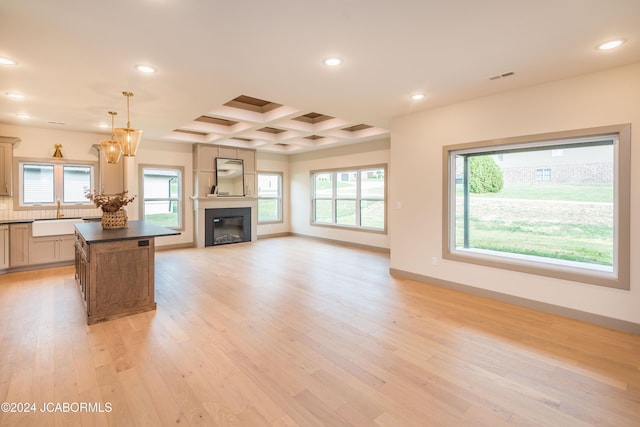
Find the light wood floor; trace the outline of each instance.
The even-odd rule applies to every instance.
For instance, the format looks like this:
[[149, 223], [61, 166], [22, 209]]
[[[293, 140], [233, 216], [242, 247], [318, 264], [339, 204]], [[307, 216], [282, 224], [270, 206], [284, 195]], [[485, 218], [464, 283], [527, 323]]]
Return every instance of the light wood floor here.
[[71, 266], [0, 276], [0, 402], [35, 402], [39, 411], [43, 403], [97, 403], [111, 406], [111, 412], [0, 413], [0, 425], [46, 426], [101, 425], [124, 426], [196, 425], [217, 426], [368, 426], [593, 426], [640, 426], [640, 337], [390, 276], [387, 255], [298, 237], [284, 237], [213, 248], [168, 251], [156, 253], [156, 292], [158, 310], [87, 327]]

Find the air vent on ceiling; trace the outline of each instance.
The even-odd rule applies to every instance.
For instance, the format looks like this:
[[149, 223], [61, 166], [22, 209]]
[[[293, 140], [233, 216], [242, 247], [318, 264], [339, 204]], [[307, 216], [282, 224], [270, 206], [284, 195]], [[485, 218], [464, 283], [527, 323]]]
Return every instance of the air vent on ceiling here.
[[490, 80], [495, 80], [512, 76], [516, 73], [513, 72], [509, 72], [493, 76], [488, 79]]

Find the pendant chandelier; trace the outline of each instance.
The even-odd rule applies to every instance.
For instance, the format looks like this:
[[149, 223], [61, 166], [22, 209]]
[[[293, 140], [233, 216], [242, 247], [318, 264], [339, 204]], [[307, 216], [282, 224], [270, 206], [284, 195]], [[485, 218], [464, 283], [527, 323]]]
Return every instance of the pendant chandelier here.
[[118, 113], [110, 111], [107, 113], [110, 114], [112, 118], [112, 130], [111, 139], [105, 140], [100, 141], [101, 150], [104, 154], [107, 163], [115, 164], [120, 160], [122, 153], [121, 144], [115, 139], [114, 130], [114, 117]]
[[116, 128], [115, 133], [116, 139], [120, 144], [122, 152], [125, 156], [134, 157], [139, 145], [143, 131], [138, 129], [131, 128], [129, 113], [129, 98], [134, 95], [132, 92], [125, 92], [127, 91], [121, 93], [127, 98], [127, 128]]

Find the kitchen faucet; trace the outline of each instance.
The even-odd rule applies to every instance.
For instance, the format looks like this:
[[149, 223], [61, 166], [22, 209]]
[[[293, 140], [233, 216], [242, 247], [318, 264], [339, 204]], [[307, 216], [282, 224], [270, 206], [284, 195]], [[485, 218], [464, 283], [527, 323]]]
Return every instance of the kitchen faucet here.
[[62, 215], [61, 208], [60, 199], [58, 199], [57, 202], [57, 207], [56, 218], [61, 218], [65, 215], [63, 213]]

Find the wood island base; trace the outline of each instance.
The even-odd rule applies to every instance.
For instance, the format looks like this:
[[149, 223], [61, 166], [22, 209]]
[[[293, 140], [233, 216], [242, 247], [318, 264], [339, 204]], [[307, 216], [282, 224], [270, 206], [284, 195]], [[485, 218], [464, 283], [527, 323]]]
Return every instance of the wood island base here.
[[180, 234], [172, 230], [147, 224], [142, 221], [131, 221], [127, 230], [101, 230], [101, 224], [76, 224], [75, 243], [76, 251], [75, 262], [76, 272], [75, 276], [86, 307], [88, 325], [100, 322], [156, 309], [154, 283], [154, 272], [155, 236], [166, 235]]

